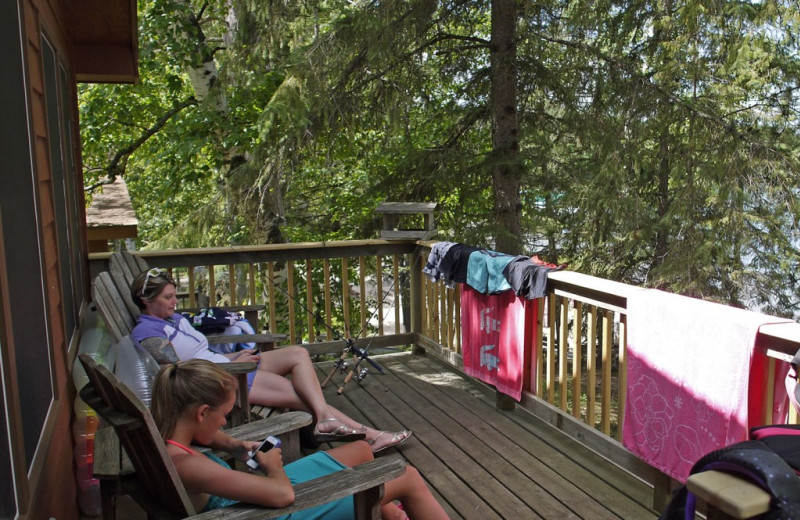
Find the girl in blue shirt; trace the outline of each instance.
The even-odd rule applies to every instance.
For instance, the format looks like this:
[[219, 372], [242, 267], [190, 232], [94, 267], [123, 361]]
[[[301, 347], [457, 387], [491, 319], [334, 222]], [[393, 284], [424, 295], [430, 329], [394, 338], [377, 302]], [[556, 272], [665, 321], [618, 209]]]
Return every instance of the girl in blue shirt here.
[[[232, 376], [209, 361], [196, 359], [163, 367], [157, 376], [152, 395], [151, 409], [153, 417], [180, 478], [196, 510], [201, 511], [243, 502], [270, 507], [286, 507], [294, 501], [293, 485], [374, 459], [368, 443], [359, 441], [337, 447], [327, 452], [319, 452], [284, 466], [279, 447], [255, 455], [264, 475], [235, 471], [219, 460], [203, 456], [189, 447], [193, 442], [227, 451], [245, 460], [247, 453], [258, 448], [259, 442], [234, 439], [221, 430], [234, 404], [236, 384]], [[447, 515], [430, 491], [415, 468], [408, 466], [404, 475], [386, 483], [382, 509], [383, 519], [446, 520]], [[353, 498], [346, 498], [293, 514], [287, 517], [296, 520], [348, 520], [354, 517]], [[395, 500], [401, 501], [402, 509], [393, 504]]]

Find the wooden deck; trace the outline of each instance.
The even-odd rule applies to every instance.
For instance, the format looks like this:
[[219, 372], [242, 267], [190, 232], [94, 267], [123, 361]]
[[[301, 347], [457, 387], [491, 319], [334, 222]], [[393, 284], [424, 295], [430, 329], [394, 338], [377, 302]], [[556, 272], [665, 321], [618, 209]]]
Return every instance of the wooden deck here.
[[[614, 519], [633, 520], [655, 520], [659, 515], [649, 507], [652, 502], [652, 488], [520, 408], [512, 412], [500, 412], [495, 409], [494, 390], [459, 373], [435, 358], [408, 354], [375, 356], [388, 373], [382, 377], [373, 369], [361, 385], [350, 381], [342, 395], [336, 395], [336, 387], [344, 378], [339, 373], [325, 390], [328, 401], [349, 415], [376, 427], [387, 430], [412, 429], [415, 435], [399, 448], [387, 450], [379, 455], [400, 454], [420, 471], [452, 519], [483, 520], [497, 519], [594, 520]], [[123, 499], [118, 503], [117, 518], [134, 520], [146, 518], [134, 503]], [[330, 363], [318, 365], [321, 380], [327, 374]]]
[[[415, 435], [399, 448], [384, 453], [399, 453], [420, 470], [452, 519], [618, 519], [633, 520], [656, 519], [658, 515], [652, 508], [652, 488], [523, 410], [500, 412], [495, 409], [495, 392], [486, 386], [460, 374], [435, 358], [408, 354], [375, 357], [388, 372], [384, 377], [372, 369], [362, 385], [350, 382], [341, 396], [332, 383], [325, 390], [328, 402], [351, 416], [384, 430], [412, 429]], [[341, 384], [344, 376], [336, 374], [333, 383]], [[320, 368], [321, 380], [328, 372], [323, 364]]]

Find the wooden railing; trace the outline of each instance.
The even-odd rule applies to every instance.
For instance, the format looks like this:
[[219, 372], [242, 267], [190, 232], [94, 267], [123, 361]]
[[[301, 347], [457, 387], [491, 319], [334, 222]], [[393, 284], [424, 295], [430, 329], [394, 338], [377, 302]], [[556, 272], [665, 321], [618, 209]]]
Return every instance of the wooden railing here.
[[[145, 259], [149, 266], [168, 269], [179, 285], [178, 292], [185, 297], [184, 307], [227, 305], [265, 305], [257, 329], [287, 334], [291, 343], [307, 343], [312, 354], [341, 352], [343, 338], [361, 338], [359, 342], [377, 347], [413, 344], [413, 334], [404, 328], [403, 305], [409, 315], [409, 304], [412, 300], [409, 282], [409, 265], [414, 261], [417, 244], [413, 241], [366, 240], [359, 241], [195, 249], [144, 251], [134, 253]], [[108, 268], [109, 253], [90, 254], [91, 277]], [[385, 325], [392, 322], [391, 329]]]
[[[542, 339], [539, 350], [530, 354], [536, 361], [530, 379], [526, 380], [524, 387], [526, 392], [541, 399], [607, 435], [619, 440], [621, 433], [618, 423], [624, 414], [627, 383], [626, 346], [627, 296], [640, 288], [568, 271], [550, 272], [546, 297], [539, 302], [540, 307], [537, 336]], [[452, 332], [460, 330], [460, 317], [458, 313], [459, 290], [425, 280], [426, 310], [422, 333], [454, 355], [461, 354], [460, 337]], [[800, 324], [762, 325], [756, 347], [765, 351], [770, 361], [769, 376], [763, 392], [765, 411], [773, 410], [775, 375], [783, 370], [800, 347]], [[796, 412], [788, 406], [790, 423], [798, 421]]]
[[[431, 282], [421, 274], [431, 243], [408, 240], [367, 240], [357, 241], [138, 252], [150, 265], [171, 269], [187, 294], [189, 306], [204, 304], [264, 304], [267, 308], [259, 325], [274, 332], [287, 333], [292, 343], [306, 343], [312, 354], [341, 352], [341, 337], [357, 337], [360, 345], [421, 347], [461, 369], [460, 290]], [[620, 446], [621, 420], [624, 414], [627, 383], [626, 350], [627, 298], [636, 287], [568, 271], [550, 272], [546, 297], [539, 301], [537, 332], [539, 349], [527, 354], [532, 361], [525, 381], [521, 405], [624, 467], [653, 482], [660, 476]], [[771, 375], [764, 388], [765, 410], [772, 410], [775, 377], [800, 347], [800, 325], [762, 326], [757, 343], [769, 357]], [[107, 268], [108, 253], [90, 255], [92, 275]], [[798, 422], [797, 415], [791, 412], [788, 421]], [[395, 324], [390, 329], [384, 325], [390, 318]], [[197, 301], [204, 294], [209, 301]]]
[[[668, 499], [675, 482], [631, 454], [621, 444], [621, 421], [624, 416], [627, 385], [627, 297], [641, 288], [569, 271], [549, 272], [546, 298], [540, 299], [537, 327], [538, 349], [524, 356], [532, 361], [523, 384], [522, 406], [654, 485], [654, 508], [661, 510]], [[461, 362], [459, 288], [448, 289], [441, 284], [424, 280], [422, 292], [425, 296], [421, 342], [430, 349], [438, 348], [442, 358], [458, 366]], [[800, 324], [762, 325], [755, 344], [768, 356], [768, 376], [762, 392], [765, 415], [760, 422], [771, 424], [775, 396], [776, 374], [783, 374], [800, 346]], [[788, 411], [786, 422], [798, 424], [798, 414], [784, 402], [782, 407]]]
[[[522, 389], [528, 398], [535, 396], [608, 436], [620, 439], [619, 417], [624, 413], [626, 380], [625, 338], [626, 334], [625, 293], [634, 287], [570, 272], [554, 272], [550, 274], [547, 296], [538, 301], [539, 308], [536, 332], [541, 347], [534, 352], [526, 353], [526, 358], [532, 360]], [[459, 304], [460, 294], [459, 286], [450, 290], [440, 283], [432, 283], [425, 279], [426, 311], [422, 334], [447, 349], [451, 359], [458, 360], [461, 353]]]

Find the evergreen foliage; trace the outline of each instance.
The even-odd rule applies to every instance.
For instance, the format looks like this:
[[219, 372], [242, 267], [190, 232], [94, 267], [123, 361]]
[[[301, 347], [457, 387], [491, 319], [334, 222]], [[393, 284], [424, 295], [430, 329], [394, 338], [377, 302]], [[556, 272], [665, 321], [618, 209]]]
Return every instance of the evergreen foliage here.
[[[174, 247], [374, 237], [380, 224], [372, 209], [381, 201], [439, 201], [438, 225], [445, 238], [493, 248], [509, 228], [497, 226], [493, 172], [508, 159], [493, 152], [491, 43], [493, 1], [425, 0], [286, 2], [267, 0], [141, 0], [140, 5], [140, 84], [131, 86], [87, 85], [81, 89], [80, 102], [86, 185], [91, 187], [111, 176], [124, 174], [140, 217], [143, 246]], [[521, 162], [519, 238], [525, 251], [567, 264], [571, 269], [615, 280], [658, 287], [784, 315], [798, 314], [798, 128], [798, 8], [791, 0], [577, 0], [516, 2], [516, 121]]]

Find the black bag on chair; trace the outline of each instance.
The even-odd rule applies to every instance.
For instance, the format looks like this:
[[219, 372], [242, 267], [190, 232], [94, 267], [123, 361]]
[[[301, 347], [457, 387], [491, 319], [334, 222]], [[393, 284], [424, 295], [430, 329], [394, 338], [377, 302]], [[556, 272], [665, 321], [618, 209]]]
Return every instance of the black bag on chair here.
[[[701, 458], [691, 469], [690, 474], [711, 470], [733, 473], [757, 485], [769, 493], [771, 497], [770, 510], [759, 516], [758, 520], [800, 520], [800, 435], [800, 425], [768, 425], [751, 428], [750, 439], [712, 452]], [[682, 485], [675, 493], [659, 520], [693, 520], [695, 511], [695, 497]], [[785, 381], [785, 385], [790, 402], [800, 413], [800, 349], [792, 360]]]
[[[769, 512], [759, 516], [759, 520], [800, 520], [800, 479], [795, 470], [773, 447], [784, 446], [794, 459], [800, 451], [800, 436], [796, 435], [765, 435], [764, 439], [772, 439], [769, 443], [759, 440], [744, 441], [712, 452], [701, 458], [693, 467], [690, 474], [711, 470], [732, 473], [753, 483], [768, 492], [772, 496]], [[681, 485], [658, 520], [693, 520], [695, 513], [695, 496]], [[783, 427], [772, 426], [772, 430], [779, 430]], [[785, 437], [779, 442], [774, 441], [779, 437]], [[792, 427], [788, 428], [799, 431]]]

